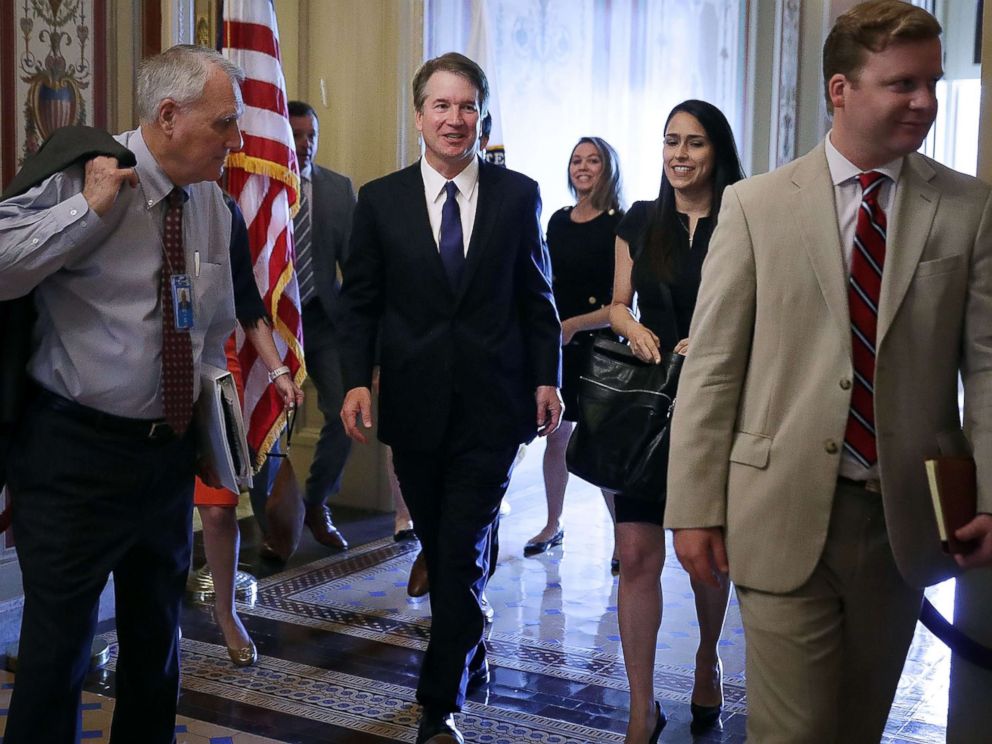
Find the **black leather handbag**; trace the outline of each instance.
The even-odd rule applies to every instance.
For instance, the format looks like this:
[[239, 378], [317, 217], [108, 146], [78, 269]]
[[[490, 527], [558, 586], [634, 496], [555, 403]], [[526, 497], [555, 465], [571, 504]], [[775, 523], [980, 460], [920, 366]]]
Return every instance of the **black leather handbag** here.
[[659, 503], [665, 501], [669, 437], [669, 425], [683, 359], [682, 355], [663, 352], [661, 364], [644, 363], [636, 357], [626, 344], [597, 338], [591, 348], [584, 374], [579, 379], [577, 423], [566, 450], [566, 464], [570, 472], [601, 488], [622, 492], [626, 496]]

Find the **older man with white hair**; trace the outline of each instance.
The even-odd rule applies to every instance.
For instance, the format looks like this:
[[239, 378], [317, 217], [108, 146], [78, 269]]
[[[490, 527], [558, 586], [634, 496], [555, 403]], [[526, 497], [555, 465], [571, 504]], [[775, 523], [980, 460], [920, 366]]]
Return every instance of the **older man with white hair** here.
[[77, 740], [77, 709], [97, 617], [98, 598], [110, 574], [114, 575], [120, 653], [116, 671], [117, 695], [111, 742], [172, 743], [179, 681], [178, 618], [189, 558], [195, 446], [190, 425], [202, 362], [224, 367], [223, 342], [235, 326], [228, 248], [232, 218], [214, 181], [222, 174], [227, 154], [241, 148], [242, 70], [211, 50], [179, 45], [144, 61], [138, 71], [139, 128], [114, 138], [137, 158], [134, 168], [120, 168], [116, 157], [86, 156], [0, 204], [0, 300], [17, 298], [33, 290], [38, 316], [28, 374], [35, 387], [9, 457], [9, 483], [25, 596], [18, 669], [3, 741], [9, 744], [24, 742], [68, 743]]

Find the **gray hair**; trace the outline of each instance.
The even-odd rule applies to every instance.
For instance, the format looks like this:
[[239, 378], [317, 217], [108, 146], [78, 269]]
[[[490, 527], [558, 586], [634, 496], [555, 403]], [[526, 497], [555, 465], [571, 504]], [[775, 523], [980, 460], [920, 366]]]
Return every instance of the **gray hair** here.
[[139, 65], [137, 73], [137, 111], [140, 122], [155, 122], [161, 101], [168, 98], [182, 106], [194, 102], [202, 96], [207, 79], [213, 66], [219, 68], [234, 82], [241, 84], [245, 79], [245, 73], [241, 68], [216, 51], [199, 45], [176, 45], [155, 56], [144, 59]]

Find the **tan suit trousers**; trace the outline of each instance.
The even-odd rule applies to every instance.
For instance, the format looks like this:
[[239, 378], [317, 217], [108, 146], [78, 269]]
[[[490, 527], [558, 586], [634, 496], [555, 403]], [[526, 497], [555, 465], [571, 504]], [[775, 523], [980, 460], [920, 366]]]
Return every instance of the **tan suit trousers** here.
[[788, 594], [773, 594], [737, 586], [747, 645], [746, 662], [748, 708], [747, 740], [756, 744], [794, 743], [799, 744], [877, 744], [881, 738], [921, 607], [922, 591], [908, 587], [896, 568], [886, 531], [881, 495], [841, 481], [836, 489], [825, 548], [813, 574], [803, 586]]

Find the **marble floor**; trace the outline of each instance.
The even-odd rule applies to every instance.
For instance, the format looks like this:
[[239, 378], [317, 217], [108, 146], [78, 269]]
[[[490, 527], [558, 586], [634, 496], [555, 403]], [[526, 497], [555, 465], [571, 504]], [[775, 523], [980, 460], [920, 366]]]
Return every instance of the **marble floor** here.
[[[230, 664], [209, 607], [189, 603], [182, 622], [183, 677], [177, 743], [250, 744], [277, 741], [304, 744], [414, 742], [418, 710], [413, 693], [429, 627], [429, 602], [405, 595], [406, 578], [418, 545], [392, 541], [392, 517], [339, 509], [335, 517], [353, 546], [347, 553], [330, 555], [306, 534], [299, 553], [283, 568], [257, 559], [258, 536], [251, 519], [243, 520], [242, 568], [259, 576], [258, 601], [238, 609], [262, 656], [255, 667], [239, 670]], [[599, 491], [573, 478], [566, 497], [564, 544], [540, 556], [523, 558], [522, 546], [545, 520], [539, 444], [535, 445], [516, 471], [508, 496], [512, 511], [502, 520], [500, 562], [487, 593], [497, 615], [487, 634], [493, 675], [489, 688], [471, 695], [459, 720], [467, 741], [490, 743], [577, 744], [621, 741], [628, 702], [616, 615], [617, 579], [611, 575], [612, 533]], [[689, 708], [696, 630], [692, 597], [687, 576], [672, 555], [663, 572], [664, 618], [657, 645], [656, 686], [670, 720], [661, 741], [691, 741]], [[943, 741], [947, 699], [949, 651], [919, 626], [883, 741], [887, 744]], [[744, 641], [736, 600], [732, 600], [721, 644], [726, 702], [722, 728], [694, 740], [710, 742], [743, 742], [746, 710], [743, 673]], [[101, 628], [113, 654], [107, 669], [91, 676], [83, 701], [81, 742], [105, 742], [113, 701], [116, 636], [112, 625]], [[953, 603], [953, 585], [942, 585], [930, 597], [947, 614]], [[3, 722], [12, 677], [0, 677], [0, 728]]]

